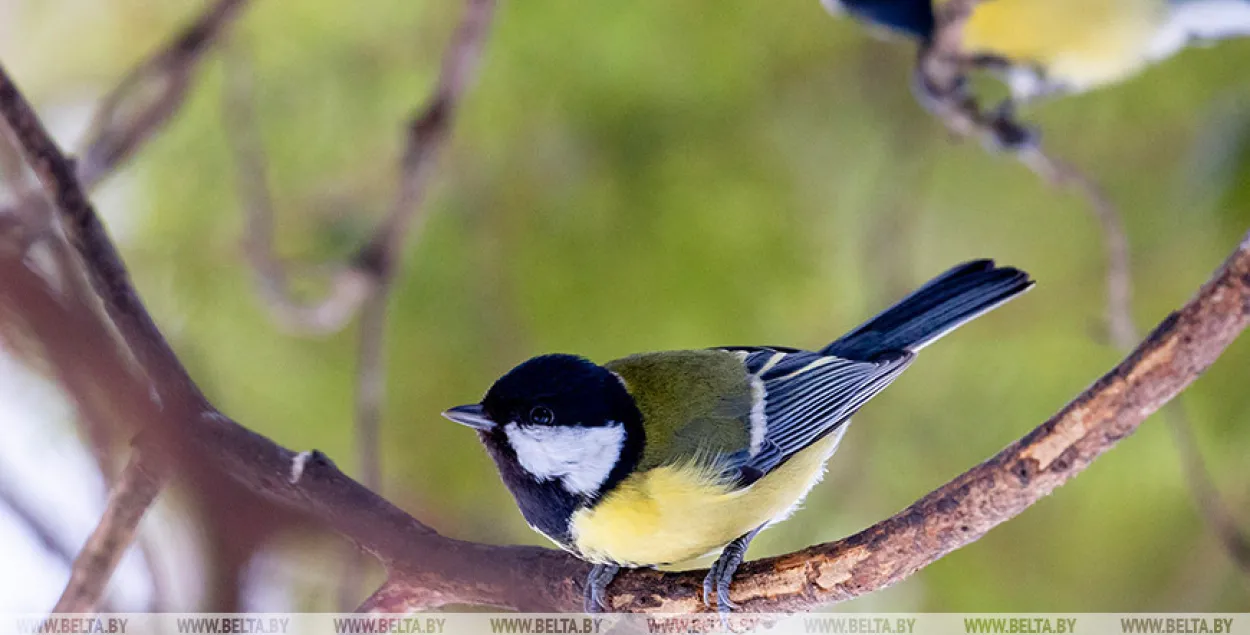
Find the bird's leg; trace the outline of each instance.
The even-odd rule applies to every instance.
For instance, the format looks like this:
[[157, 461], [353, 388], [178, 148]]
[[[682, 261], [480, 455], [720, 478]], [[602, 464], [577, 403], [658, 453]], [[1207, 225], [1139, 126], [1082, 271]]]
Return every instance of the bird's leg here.
[[704, 580], [703, 587], [703, 601], [706, 606], [711, 607], [713, 593], [715, 593], [717, 611], [722, 614], [726, 614], [740, 607], [730, 600], [729, 591], [734, 573], [744, 560], [745, 554], [752, 539], [764, 528], [762, 526], [734, 540], [724, 547], [721, 554], [713, 564]]
[[1038, 146], [1038, 135], [1034, 130], [1018, 121], [1015, 116], [1016, 101], [1009, 98], [993, 111], [984, 112], [970, 88], [968, 73], [974, 70], [987, 70], [1000, 75], [1008, 75], [1013, 67], [1007, 60], [989, 55], [976, 55], [964, 58], [943, 54], [931, 42], [921, 47], [912, 82], [913, 93], [921, 105], [958, 135], [980, 134], [992, 149], [1016, 153], [1032, 150]]
[[599, 613], [608, 608], [605, 596], [607, 588], [620, 570], [620, 566], [613, 564], [599, 564], [594, 566], [588, 575], [585, 586], [584, 601], [584, 612], [589, 613]]
[[989, 141], [994, 149], [1011, 153], [1029, 151], [1038, 148], [1040, 136], [1036, 129], [1020, 122], [1016, 115], [1018, 103], [1014, 98], [1009, 97], [1000, 102], [997, 107], [988, 114], [987, 127], [990, 133]]

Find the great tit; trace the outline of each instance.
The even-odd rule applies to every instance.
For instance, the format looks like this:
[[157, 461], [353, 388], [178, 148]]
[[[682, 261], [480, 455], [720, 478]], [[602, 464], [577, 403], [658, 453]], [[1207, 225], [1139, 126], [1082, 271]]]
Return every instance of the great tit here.
[[620, 568], [679, 564], [722, 550], [704, 581], [703, 602], [725, 612], [737, 607], [729, 599], [730, 582], [752, 539], [763, 529], [788, 517], [820, 478], [852, 415], [910, 365], [918, 351], [955, 328], [1028, 290], [1033, 283], [1025, 272], [980, 260], [962, 264], [935, 278], [888, 309], [816, 352], [780, 347], [733, 347], [638, 354], [598, 365], [576, 355], [556, 354], [531, 358], [496, 381], [480, 403], [452, 408], [443, 413], [448, 419], [475, 429], [529, 525], [564, 549], [595, 565], [586, 583], [585, 608], [590, 613], [606, 608], [605, 590]]
[[[975, 6], [962, 35], [965, 51], [1001, 71], [1016, 103], [1055, 93], [1081, 92], [1129, 77], [1153, 62], [1170, 56], [1194, 42], [1207, 42], [1231, 37], [1250, 36], [1250, 0], [984, 0]], [[934, 2], [941, 4], [949, 0], [820, 0], [832, 14], [846, 13], [864, 22], [928, 43], [935, 28]]]

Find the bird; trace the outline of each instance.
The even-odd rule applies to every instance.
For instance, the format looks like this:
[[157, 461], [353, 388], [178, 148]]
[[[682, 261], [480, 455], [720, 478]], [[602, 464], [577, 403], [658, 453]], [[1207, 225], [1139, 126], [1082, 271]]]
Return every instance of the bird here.
[[[1044, 97], [1083, 92], [1125, 79], [1195, 43], [1208, 43], [1228, 38], [1250, 36], [1250, 0], [983, 0], [975, 5], [962, 33], [962, 46], [972, 57], [1000, 74], [1012, 95], [1003, 110]], [[835, 15], [846, 14], [879, 29], [928, 44], [936, 29], [935, 8], [951, 0], [821, 0], [822, 6]]]
[[584, 585], [584, 609], [590, 613], [608, 609], [606, 589], [620, 569], [680, 564], [720, 552], [703, 581], [703, 602], [723, 615], [738, 607], [729, 596], [731, 580], [755, 535], [790, 516], [821, 477], [853, 414], [906, 370], [920, 350], [958, 327], [1027, 291], [1034, 283], [1026, 272], [982, 259], [955, 266], [848, 333], [815, 351], [773, 346], [739, 346], [635, 354], [599, 365], [577, 355], [549, 354], [528, 359], [495, 381], [480, 402], [448, 409], [442, 416], [474, 429], [528, 524], [565, 550], [594, 565]]

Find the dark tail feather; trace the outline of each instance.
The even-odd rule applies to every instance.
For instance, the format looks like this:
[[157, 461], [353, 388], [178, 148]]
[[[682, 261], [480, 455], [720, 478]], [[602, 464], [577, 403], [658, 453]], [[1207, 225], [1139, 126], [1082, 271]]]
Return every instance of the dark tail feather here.
[[876, 28], [886, 30], [923, 41], [928, 41], [933, 33], [936, 24], [931, 0], [822, 0], [822, 4], [832, 13], [836, 14], [846, 12], [860, 21]]
[[849, 359], [870, 360], [885, 352], [916, 351], [970, 320], [1002, 304], [1032, 287], [1033, 282], [1025, 272], [1009, 267], [996, 267], [992, 260], [976, 260], [959, 265], [940, 275], [881, 313], [824, 348], [821, 353]]

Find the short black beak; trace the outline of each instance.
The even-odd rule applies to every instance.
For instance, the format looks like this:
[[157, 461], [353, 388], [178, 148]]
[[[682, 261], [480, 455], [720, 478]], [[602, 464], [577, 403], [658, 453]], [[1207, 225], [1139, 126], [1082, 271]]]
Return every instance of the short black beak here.
[[497, 424], [487, 416], [483, 408], [480, 404], [473, 404], [454, 407], [443, 412], [442, 415], [451, 421], [482, 431], [487, 431], [493, 429]]

